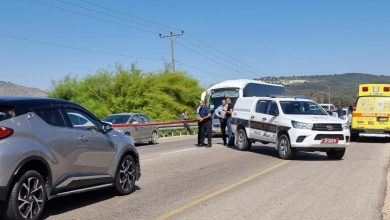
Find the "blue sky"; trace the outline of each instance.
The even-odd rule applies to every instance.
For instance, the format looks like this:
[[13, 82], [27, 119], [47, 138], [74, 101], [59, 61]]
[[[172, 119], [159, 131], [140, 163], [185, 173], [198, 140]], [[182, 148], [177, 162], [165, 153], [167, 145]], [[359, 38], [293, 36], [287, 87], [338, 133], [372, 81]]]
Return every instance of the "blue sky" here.
[[[390, 1], [330, 0], [261, 1], [247, 1], [167, 0], [163, 1], [143, 0], [114, 0], [110, 1], [96, 0], [88, 0], [97, 4], [169, 26], [178, 28], [157, 27], [169, 31], [185, 31], [184, 36], [178, 39], [175, 45], [176, 59], [189, 65], [177, 64], [177, 69], [186, 71], [205, 85], [227, 79], [290, 75], [329, 74], [355, 72], [390, 75]], [[88, 11], [70, 4], [74, 4], [96, 10], [104, 11], [80, 0], [35, 0], [3, 0], [0, 10], [0, 80], [43, 89], [49, 89], [53, 80], [58, 80], [70, 73], [79, 77], [94, 73], [100, 69], [112, 69], [117, 63], [129, 67], [134, 61], [143, 71], [156, 71], [164, 68], [164, 62], [169, 62], [170, 58], [169, 40], [157, 37], [159, 32], [166, 34], [163, 30], [153, 29], [153, 33], [141, 31], [128, 27], [135, 26], [145, 29], [151, 28], [137, 25], [133, 22], [155, 25], [146, 21], [110, 11], [104, 13], [122, 18], [121, 20]], [[130, 57], [114, 56], [56, 47], [5, 37], [3, 35], [17, 36], [29, 39], [87, 49], [127, 55]], [[71, 13], [35, 2], [37, 1], [109, 20], [126, 25], [118, 25]], [[129, 56], [154, 58], [157, 60], [145, 60]], [[214, 47], [208, 47], [196, 39], [199, 39]], [[231, 58], [238, 59], [242, 63], [234, 62]], [[225, 54], [216, 53], [215, 48]], [[198, 47], [205, 48], [207, 52]], [[181, 45], [186, 45], [190, 50]]]

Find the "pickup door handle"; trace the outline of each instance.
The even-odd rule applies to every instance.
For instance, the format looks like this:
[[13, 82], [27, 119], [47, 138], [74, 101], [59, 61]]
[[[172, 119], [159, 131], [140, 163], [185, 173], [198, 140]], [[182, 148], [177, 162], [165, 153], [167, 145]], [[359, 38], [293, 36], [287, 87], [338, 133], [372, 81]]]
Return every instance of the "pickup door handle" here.
[[88, 138], [87, 137], [83, 135], [84, 136], [80, 136], [78, 139], [83, 142], [87, 142], [88, 140]]
[[251, 115], [251, 119], [254, 119], [256, 117], [252, 116]]
[[265, 119], [267, 118], [262, 118], [263, 121], [267, 120]]

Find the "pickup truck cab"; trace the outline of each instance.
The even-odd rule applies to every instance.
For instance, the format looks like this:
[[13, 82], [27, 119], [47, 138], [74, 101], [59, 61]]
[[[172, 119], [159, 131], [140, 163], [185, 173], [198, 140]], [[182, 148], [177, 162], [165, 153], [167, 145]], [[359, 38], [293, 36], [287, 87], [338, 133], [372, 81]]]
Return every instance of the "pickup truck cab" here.
[[275, 143], [279, 156], [283, 159], [292, 159], [296, 151], [319, 151], [326, 152], [329, 159], [340, 159], [344, 156], [346, 147], [349, 145], [350, 134], [349, 125], [342, 120], [328, 115], [316, 102], [307, 99], [303, 99], [282, 97], [239, 97], [235, 105], [232, 120], [232, 129], [235, 134], [235, 143], [239, 150], [249, 150], [252, 143], [259, 142], [264, 144]]

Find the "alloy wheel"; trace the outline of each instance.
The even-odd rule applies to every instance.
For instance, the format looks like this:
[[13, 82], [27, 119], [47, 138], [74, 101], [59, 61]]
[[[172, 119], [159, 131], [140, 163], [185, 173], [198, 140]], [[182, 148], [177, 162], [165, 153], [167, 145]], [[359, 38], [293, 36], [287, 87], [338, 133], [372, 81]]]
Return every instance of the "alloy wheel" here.
[[38, 178], [34, 177], [28, 177], [21, 185], [18, 194], [18, 209], [21, 216], [26, 219], [31, 219], [35, 217], [40, 211], [42, 209], [44, 202], [44, 192], [43, 185]]
[[119, 181], [120, 185], [123, 190], [127, 191], [132, 189], [135, 181], [135, 167], [133, 163], [130, 159], [125, 159], [122, 163], [119, 172]]

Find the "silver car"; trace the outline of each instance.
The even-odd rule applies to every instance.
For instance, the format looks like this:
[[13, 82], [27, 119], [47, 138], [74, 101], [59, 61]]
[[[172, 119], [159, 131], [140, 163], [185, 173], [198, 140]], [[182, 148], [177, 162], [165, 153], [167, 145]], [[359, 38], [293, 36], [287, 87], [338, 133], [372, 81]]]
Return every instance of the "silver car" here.
[[138, 154], [131, 139], [119, 132], [113, 130], [111, 124], [103, 122], [84, 108], [74, 103], [58, 99], [17, 97], [0, 97], [0, 207], [3, 211], [0, 219], [39, 219], [48, 200], [56, 197], [108, 187], [112, 187], [117, 194], [124, 195], [132, 192], [135, 182], [140, 176], [140, 166]]
[[117, 114], [112, 114], [105, 117], [101, 120], [114, 124], [115, 130], [116, 130], [126, 135], [131, 136], [136, 143], [148, 142], [151, 144], [157, 144], [159, 136], [159, 131], [158, 127], [154, 125], [149, 117], [143, 114], [139, 113], [121, 113]]

